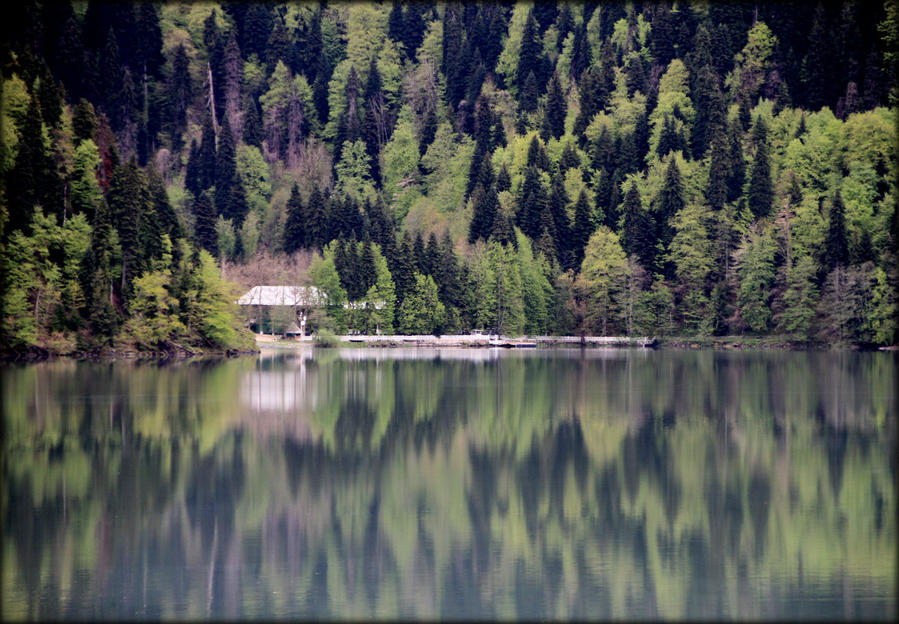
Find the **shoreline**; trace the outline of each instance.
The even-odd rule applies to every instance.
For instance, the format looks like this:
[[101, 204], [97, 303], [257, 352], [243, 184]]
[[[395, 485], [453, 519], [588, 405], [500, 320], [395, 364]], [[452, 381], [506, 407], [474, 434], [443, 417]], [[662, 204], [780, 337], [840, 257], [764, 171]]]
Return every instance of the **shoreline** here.
[[334, 342], [321, 344], [313, 336], [302, 339], [255, 334], [255, 349], [231, 349], [220, 351], [178, 350], [168, 351], [106, 350], [65, 353], [56, 353], [36, 346], [22, 351], [0, 351], [0, 364], [31, 363], [60, 358], [88, 361], [142, 360], [177, 361], [229, 358], [258, 354], [263, 350], [294, 350], [361, 347], [393, 349], [438, 348], [486, 349], [609, 348], [663, 350], [759, 351], [764, 350], [799, 351], [833, 351], [837, 350], [899, 352], [899, 345], [877, 346], [849, 344], [842, 347], [823, 343], [803, 343], [776, 336], [671, 337], [651, 338], [642, 337], [556, 336], [519, 337], [499, 336], [494, 335], [426, 335], [406, 336], [402, 335], [380, 336], [344, 335], [334, 337]]
[[[359, 347], [382, 348], [444, 348], [449, 347], [479, 349], [528, 347], [540, 349], [561, 347], [606, 348], [627, 348], [687, 350], [757, 350], [820, 351], [839, 350], [840, 347], [825, 343], [803, 342], [792, 341], [782, 336], [758, 336], [687, 337], [675, 336], [656, 338], [618, 336], [614, 337], [601, 336], [547, 336], [500, 337], [489, 335], [402, 336], [361, 336], [349, 335], [335, 336], [335, 343], [319, 344], [312, 336], [302, 339], [260, 335], [255, 336], [257, 349], [274, 349], [295, 350], [309, 348], [352, 348]], [[841, 349], [853, 351], [898, 351], [899, 346], [893, 345], [877, 347], [865, 345], [847, 344]]]

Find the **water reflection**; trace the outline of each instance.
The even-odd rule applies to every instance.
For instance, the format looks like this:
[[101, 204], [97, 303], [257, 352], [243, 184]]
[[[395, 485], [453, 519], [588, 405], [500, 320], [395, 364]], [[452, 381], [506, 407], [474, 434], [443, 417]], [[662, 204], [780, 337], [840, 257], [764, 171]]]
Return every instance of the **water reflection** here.
[[4, 400], [3, 612], [4, 618], [439, 618], [885, 618], [896, 616], [896, 357], [890, 354], [653, 352], [610, 350], [510, 351], [446, 349], [352, 349], [282, 353], [218, 362], [184, 362], [173, 366], [55, 362], [0, 370]]

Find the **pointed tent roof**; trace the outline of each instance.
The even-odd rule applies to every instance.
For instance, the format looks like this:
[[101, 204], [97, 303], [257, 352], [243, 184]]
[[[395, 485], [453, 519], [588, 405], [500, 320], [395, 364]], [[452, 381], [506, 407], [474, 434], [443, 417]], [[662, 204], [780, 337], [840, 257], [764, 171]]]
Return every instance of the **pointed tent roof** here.
[[315, 286], [255, 286], [237, 300], [237, 305], [278, 306], [313, 306], [323, 304], [327, 298], [327, 294], [320, 292]]

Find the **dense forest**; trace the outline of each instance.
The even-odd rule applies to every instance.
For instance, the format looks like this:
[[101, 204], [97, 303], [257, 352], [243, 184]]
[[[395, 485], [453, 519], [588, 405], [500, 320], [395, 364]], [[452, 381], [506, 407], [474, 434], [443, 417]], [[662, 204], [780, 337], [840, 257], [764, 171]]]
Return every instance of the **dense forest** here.
[[[23, 2], [4, 5], [0, 131], [0, 346], [7, 350], [38, 348], [62, 353], [125, 345], [149, 349], [237, 347], [253, 343], [233, 302], [248, 284], [313, 284], [328, 296], [328, 306], [312, 315], [315, 328], [437, 334], [486, 328], [508, 334], [777, 335], [796, 343], [896, 344], [896, 130], [899, 3], [845, 2], [295, 3], [120, 3], [116, 2]], [[223, 275], [262, 275], [255, 283], [229, 283]]]

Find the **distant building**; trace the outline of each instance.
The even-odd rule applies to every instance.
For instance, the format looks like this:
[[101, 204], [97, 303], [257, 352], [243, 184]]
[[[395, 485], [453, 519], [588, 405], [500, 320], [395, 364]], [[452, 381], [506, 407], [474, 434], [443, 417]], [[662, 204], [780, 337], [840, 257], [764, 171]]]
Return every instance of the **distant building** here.
[[256, 307], [257, 309], [255, 320], [258, 332], [263, 334], [263, 308], [278, 306], [291, 307], [296, 310], [299, 327], [288, 327], [290, 334], [305, 336], [305, 329], [309, 309], [327, 304], [327, 295], [313, 286], [255, 286], [237, 300], [237, 305]]
[[[242, 306], [257, 307], [255, 319], [259, 333], [263, 333], [263, 308], [274, 307], [291, 307], [296, 310], [298, 327], [289, 325], [287, 334], [305, 336], [306, 323], [310, 309], [327, 305], [328, 298], [326, 293], [313, 286], [255, 286], [238, 299], [236, 303]], [[377, 310], [383, 309], [385, 301], [354, 301], [345, 303], [343, 307], [348, 310], [363, 310], [370, 306]]]

